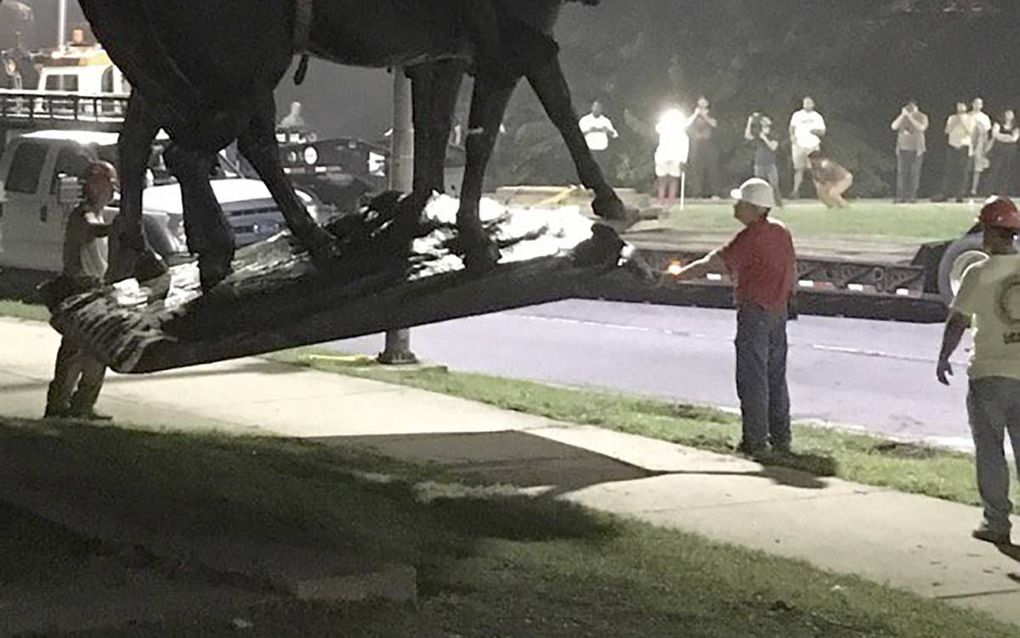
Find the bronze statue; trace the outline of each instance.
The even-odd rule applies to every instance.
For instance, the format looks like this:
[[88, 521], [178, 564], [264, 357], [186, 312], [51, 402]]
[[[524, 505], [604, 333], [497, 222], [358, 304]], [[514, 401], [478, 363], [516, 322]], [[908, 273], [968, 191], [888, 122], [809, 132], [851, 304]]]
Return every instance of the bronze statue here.
[[203, 288], [208, 290], [229, 274], [234, 252], [232, 236], [207, 179], [216, 152], [237, 139], [239, 148], [266, 183], [295, 237], [319, 263], [330, 263], [337, 251], [336, 237], [314, 223], [289, 184], [280, 165], [275, 135], [274, 90], [298, 52], [343, 64], [373, 67], [406, 67], [413, 82], [416, 130], [415, 201], [423, 207], [433, 189], [442, 189], [442, 165], [455, 101], [463, 75], [473, 63], [477, 77], [470, 126], [477, 133], [468, 138], [468, 163], [458, 223], [466, 265], [483, 269], [498, 260], [498, 252], [477, 219], [484, 171], [506, 106], [519, 78], [526, 77], [567, 142], [584, 184], [596, 192], [595, 213], [616, 220], [627, 215], [583, 141], [551, 33], [563, 2], [572, 1], [596, 4], [600, 0], [378, 0], [369, 4], [355, 0], [220, 0], [208, 4], [183, 0], [79, 0], [95, 32], [135, 88], [121, 140], [124, 244], [139, 252], [145, 247], [141, 226], [141, 193], [149, 145], [159, 128], [165, 128], [174, 140], [165, 157], [181, 184], [189, 249], [198, 255]]

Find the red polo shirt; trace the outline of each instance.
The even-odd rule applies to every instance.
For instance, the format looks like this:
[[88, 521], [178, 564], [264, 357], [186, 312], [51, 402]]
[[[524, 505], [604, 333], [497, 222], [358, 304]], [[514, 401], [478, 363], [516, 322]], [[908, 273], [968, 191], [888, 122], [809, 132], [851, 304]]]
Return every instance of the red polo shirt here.
[[792, 236], [783, 223], [765, 217], [744, 228], [731, 242], [722, 249], [720, 254], [732, 276], [736, 279], [735, 298], [737, 305], [756, 304], [768, 311], [786, 315], [789, 300], [794, 293], [796, 282], [796, 259]]

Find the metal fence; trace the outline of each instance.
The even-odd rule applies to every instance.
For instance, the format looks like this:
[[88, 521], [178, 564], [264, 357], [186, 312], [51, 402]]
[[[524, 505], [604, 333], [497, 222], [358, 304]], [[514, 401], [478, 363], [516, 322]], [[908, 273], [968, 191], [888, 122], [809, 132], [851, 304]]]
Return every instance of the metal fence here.
[[124, 120], [129, 96], [122, 94], [103, 94], [91, 95], [69, 92], [0, 90], [0, 126], [9, 129], [61, 128], [118, 131]]

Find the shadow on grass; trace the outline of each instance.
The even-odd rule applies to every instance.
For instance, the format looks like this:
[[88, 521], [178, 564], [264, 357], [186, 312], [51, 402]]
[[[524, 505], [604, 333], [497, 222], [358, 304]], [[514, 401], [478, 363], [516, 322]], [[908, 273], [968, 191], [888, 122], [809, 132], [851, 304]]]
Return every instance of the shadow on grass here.
[[778, 469], [790, 470], [818, 477], [835, 477], [838, 472], [838, 462], [830, 456], [811, 453], [792, 452], [778, 455], [764, 461], [767, 467]]
[[[573, 505], [507, 490], [467, 486], [437, 470], [393, 461], [345, 445], [325, 446], [290, 440], [143, 432], [71, 422], [47, 422], [0, 419], [0, 498], [35, 513], [72, 512], [67, 520], [57, 520], [80, 534], [103, 537], [103, 530], [142, 530], [151, 537], [187, 539], [200, 545], [210, 539], [312, 548], [421, 567], [472, 555], [478, 542], [488, 539], [529, 542], [562, 539], [609, 542], [620, 533], [617, 521]], [[96, 529], [78, 529], [84, 520]]]
[[930, 446], [915, 443], [892, 441], [885, 441], [874, 444], [871, 449], [874, 453], [892, 458], [915, 459], [923, 460], [935, 458], [946, 453], [944, 450], [938, 450]]

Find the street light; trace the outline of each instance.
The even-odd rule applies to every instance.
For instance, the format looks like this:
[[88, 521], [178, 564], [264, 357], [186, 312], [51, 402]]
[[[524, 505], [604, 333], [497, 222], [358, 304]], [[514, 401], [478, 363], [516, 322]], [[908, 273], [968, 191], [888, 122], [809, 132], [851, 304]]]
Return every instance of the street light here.
[[67, 0], [59, 0], [58, 9], [58, 34], [57, 49], [63, 49], [67, 41]]

